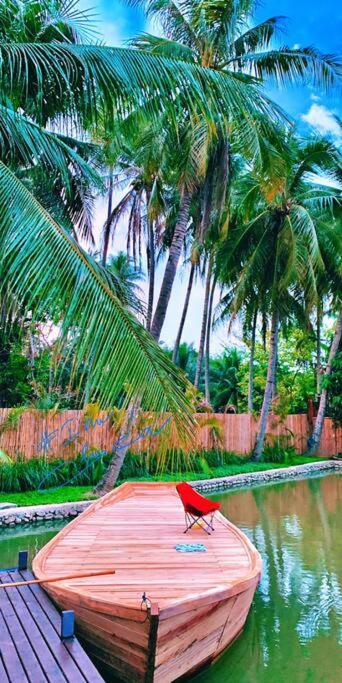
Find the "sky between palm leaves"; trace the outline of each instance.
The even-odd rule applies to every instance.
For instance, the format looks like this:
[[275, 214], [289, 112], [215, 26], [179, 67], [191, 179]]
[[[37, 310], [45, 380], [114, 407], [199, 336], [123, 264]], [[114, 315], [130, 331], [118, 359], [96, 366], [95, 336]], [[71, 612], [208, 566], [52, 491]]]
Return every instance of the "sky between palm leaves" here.
[[[261, 0], [255, 14], [255, 23], [271, 16], [288, 16], [286, 33], [278, 39], [278, 43], [294, 47], [314, 45], [325, 53], [340, 53], [341, 47], [342, 11], [340, 3], [335, 0], [327, 0], [323, 3], [318, 0]], [[325, 135], [331, 135], [335, 141], [341, 143], [340, 130], [334, 116], [342, 117], [341, 105], [338, 100], [340, 93], [327, 95], [310, 86], [286, 87], [282, 91], [269, 85], [268, 94], [277, 102], [298, 122], [300, 130], [304, 133], [309, 133], [315, 130]], [[141, 31], [149, 30], [156, 35], [156, 27], [147, 26], [142, 13], [129, 7], [119, 0], [80, 0], [80, 8], [85, 9], [92, 8], [96, 18], [98, 37], [109, 45], [119, 45]], [[181, 268], [175, 286], [167, 316], [162, 332], [162, 338], [169, 346], [173, 346], [187, 279], [187, 270]], [[192, 295], [188, 318], [185, 325], [183, 339], [197, 345], [199, 340], [203, 299], [202, 284], [198, 284]], [[220, 328], [213, 334], [212, 345], [212, 353], [218, 352], [227, 339], [225, 329]], [[103, 224], [106, 216], [105, 202], [99, 202], [96, 218], [96, 223], [99, 229]], [[114, 251], [126, 246], [124, 224], [117, 232]], [[158, 269], [156, 285], [158, 290], [160, 284], [163, 268]], [[239, 335], [238, 328], [235, 334]]]

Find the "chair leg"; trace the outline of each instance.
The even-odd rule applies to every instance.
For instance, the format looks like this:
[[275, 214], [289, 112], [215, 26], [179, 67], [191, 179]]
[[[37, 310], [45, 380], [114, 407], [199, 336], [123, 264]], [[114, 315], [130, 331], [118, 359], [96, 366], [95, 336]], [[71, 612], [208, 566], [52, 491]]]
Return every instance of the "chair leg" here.
[[[210, 528], [213, 532], [215, 530], [213, 524], [214, 519], [215, 511], [211, 514], [209, 522], [203, 517], [205, 516], [195, 517], [191, 514], [186, 512], [185, 517], [186, 528], [183, 533], [187, 533], [197, 522], [200, 526], [208, 535], [211, 535], [211, 531], [209, 531]], [[199, 523], [201, 519], [204, 524]]]
[[[197, 523], [199, 523], [199, 525], [209, 536], [211, 532], [206, 528], [206, 526], [210, 528], [211, 525], [206, 521], [204, 517], [195, 517], [189, 513], [185, 513], [186, 528], [184, 532], [182, 533], [186, 533]], [[204, 524], [200, 524], [200, 520], [203, 520]]]

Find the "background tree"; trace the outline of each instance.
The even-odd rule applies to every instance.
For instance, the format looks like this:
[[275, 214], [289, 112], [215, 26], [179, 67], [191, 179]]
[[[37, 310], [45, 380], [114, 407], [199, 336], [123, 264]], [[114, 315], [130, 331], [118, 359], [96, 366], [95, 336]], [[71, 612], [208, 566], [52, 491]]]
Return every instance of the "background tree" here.
[[330, 381], [334, 361], [339, 349], [342, 335], [342, 312], [341, 310], [337, 319], [329, 354], [328, 360], [323, 377], [324, 381], [322, 388], [317, 415], [313, 432], [308, 441], [308, 454], [313, 455], [318, 449], [323, 428], [328, 395], [329, 382]]
[[266, 432], [267, 420], [275, 387], [279, 331], [279, 322], [294, 314], [298, 318], [313, 306], [317, 298], [316, 273], [320, 271], [324, 272], [326, 251], [325, 246], [329, 233], [333, 241], [337, 234], [334, 225], [321, 227], [322, 213], [325, 209], [331, 211], [340, 194], [339, 190], [313, 182], [309, 173], [318, 175], [319, 169], [334, 169], [338, 159], [336, 149], [328, 142], [321, 139], [302, 146], [291, 137], [288, 141], [288, 151], [286, 156], [282, 152], [281, 163], [275, 166], [273, 175], [267, 175], [264, 170], [248, 174], [241, 180], [240, 217], [226, 244], [227, 258], [226, 268], [228, 273], [236, 268], [236, 257], [240, 257], [240, 273], [234, 291], [233, 310], [238, 311], [249, 298], [252, 287], [270, 299], [271, 326], [267, 378], [253, 459], [260, 459]]

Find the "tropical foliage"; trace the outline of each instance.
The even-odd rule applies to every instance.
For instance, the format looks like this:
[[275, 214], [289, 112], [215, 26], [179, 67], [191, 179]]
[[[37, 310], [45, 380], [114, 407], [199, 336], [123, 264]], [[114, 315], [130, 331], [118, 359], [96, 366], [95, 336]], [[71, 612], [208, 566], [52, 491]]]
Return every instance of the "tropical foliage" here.
[[[108, 47], [98, 42], [90, 16], [71, 0], [5, 0], [0, 7], [0, 328], [1, 405], [34, 404], [42, 409], [76, 407], [89, 403], [137, 409], [172, 412], [177, 429], [184, 439], [192, 439], [193, 410], [206, 400], [205, 409], [260, 411], [260, 423], [254, 458], [261, 458], [269, 410], [305, 410], [305, 399], [321, 397], [318, 424], [322, 427], [333, 363], [339, 346], [341, 298], [341, 159], [331, 140], [317, 138], [302, 141], [284, 112], [266, 95], [265, 81], [284, 85], [305, 80], [326, 90], [340, 84], [340, 60], [313, 47], [294, 49], [277, 46], [277, 34], [283, 26], [282, 17], [271, 17], [255, 26], [253, 0], [184, 2], [177, 5], [171, 0], [130, 0], [162, 28], [163, 36], [137, 35], [126, 48]], [[188, 276], [174, 349], [169, 354], [159, 343], [181, 257]], [[201, 280], [205, 285], [198, 350], [182, 344], [182, 335], [193, 289]], [[230, 325], [235, 317], [242, 322], [242, 352], [228, 348], [220, 357], [210, 357], [211, 330], [218, 324]], [[94, 228], [94, 214], [98, 199], [107, 195], [106, 217], [100, 241]], [[112, 253], [117, 227], [126, 221], [126, 253]], [[329, 317], [338, 319], [329, 355], [324, 345], [324, 326]], [[111, 462], [102, 489], [116, 481], [125, 453]], [[166, 263], [159, 294], [156, 299], [156, 272], [163, 258]], [[303, 356], [288, 361], [283, 350], [289, 342]], [[142, 288], [146, 270], [148, 283], [146, 302]]]

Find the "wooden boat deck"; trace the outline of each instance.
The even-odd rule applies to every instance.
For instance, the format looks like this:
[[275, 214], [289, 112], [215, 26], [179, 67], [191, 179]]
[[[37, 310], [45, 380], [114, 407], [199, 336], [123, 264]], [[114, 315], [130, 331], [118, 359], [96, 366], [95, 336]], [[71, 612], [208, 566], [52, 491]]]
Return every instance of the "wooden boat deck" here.
[[[40, 552], [34, 563], [34, 569], [38, 578], [67, 574], [71, 567], [73, 571], [94, 571], [106, 568], [116, 570], [114, 575], [60, 582], [59, 587], [76, 594], [88, 604], [90, 600], [136, 608], [140, 605], [143, 592], [163, 610], [180, 603], [215, 592], [233, 590], [235, 585], [255, 576], [260, 570], [259, 555], [243, 533], [230, 523], [218, 512], [215, 518], [215, 532], [209, 536], [197, 526], [184, 535], [184, 512], [174, 484], [127, 483], [106, 496], [70, 524]], [[176, 543], [199, 543], [205, 544], [206, 552], [182, 553], [175, 550]]]
[[[102, 683], [103, 679], [98, 672], [76, 638], [60, 639], [61, 616], [41, 587], [36, 585], [22, 587], [0, 588], [0, 683]], [[14, 571], [0, 571], [0, 583], [26, 581], [34, 578], [29, 570]]]

